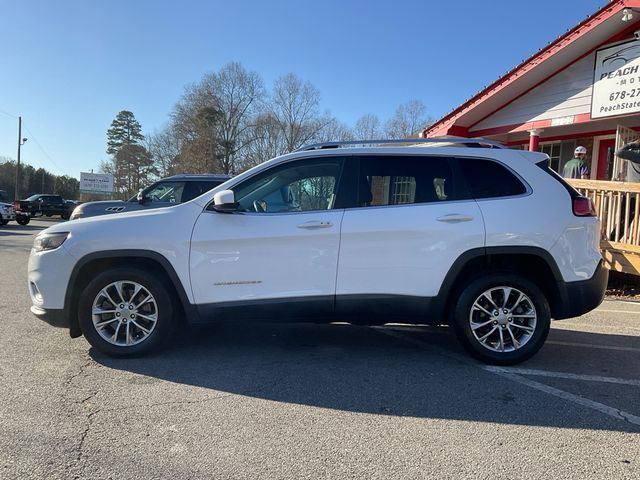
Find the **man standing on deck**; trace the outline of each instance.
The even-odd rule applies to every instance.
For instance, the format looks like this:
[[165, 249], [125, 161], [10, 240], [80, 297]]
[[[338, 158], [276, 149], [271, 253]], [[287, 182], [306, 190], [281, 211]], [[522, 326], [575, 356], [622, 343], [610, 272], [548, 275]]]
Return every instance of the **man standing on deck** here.
[[566, 163], [563, 169], [562, 176], [566, 178], [583, 179], [589, 179], [589, 168], [585, 160], [587, 152], [586, 148], [582, 146], [577, 146], [574, 152], [574, 158]]

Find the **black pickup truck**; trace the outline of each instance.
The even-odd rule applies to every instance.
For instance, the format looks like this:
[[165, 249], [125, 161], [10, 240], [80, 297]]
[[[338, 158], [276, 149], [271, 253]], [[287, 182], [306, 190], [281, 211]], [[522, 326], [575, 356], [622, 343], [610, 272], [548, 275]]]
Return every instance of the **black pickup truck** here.
[[29, 222], [31, 217], [44, 216], [50, 217], [54, 215], [59, 215], [64, 219], [68, 219], [73, 208], [68, 205], [60, 195], [42, 194], [37, 194], [31, 196], [24, 200], [15, 201], [14, 204], [17, 216], [16, 221], [20, 224], [25, 225]]

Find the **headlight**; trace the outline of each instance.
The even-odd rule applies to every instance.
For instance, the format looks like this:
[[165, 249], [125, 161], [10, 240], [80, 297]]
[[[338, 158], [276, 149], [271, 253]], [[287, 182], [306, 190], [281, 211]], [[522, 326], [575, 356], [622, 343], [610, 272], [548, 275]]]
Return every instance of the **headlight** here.
[[33, 250], [35, 252], [39, 252], [47, 250], [52, 250], [58, 248], [67, 238], [70, 232], [61, 232], [59, 233], [54, 233], [42, 234], [37, 236], [34, 241]]

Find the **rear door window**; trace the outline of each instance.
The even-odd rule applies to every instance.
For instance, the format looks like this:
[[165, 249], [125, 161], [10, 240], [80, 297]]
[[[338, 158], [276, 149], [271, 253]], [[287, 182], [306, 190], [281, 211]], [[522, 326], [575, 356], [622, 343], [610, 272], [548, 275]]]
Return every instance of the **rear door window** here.
[[359, 164], [354, 187], [357, 193], [354, 203], [358, 207], [384, 206], [440, 202], [458, 199], [457, 187], [449, 160], [445, 157], [427, 156], [413, 156], [384, 156], [358, 157]]

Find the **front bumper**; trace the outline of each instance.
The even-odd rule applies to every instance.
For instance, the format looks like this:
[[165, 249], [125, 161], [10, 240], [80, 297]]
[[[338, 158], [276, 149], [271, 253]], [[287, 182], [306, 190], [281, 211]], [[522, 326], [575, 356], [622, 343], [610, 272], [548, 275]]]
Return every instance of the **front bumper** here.
[[592, 277], [588, 280], [573, 282], [558, 282], [559, 301], [551, 314], [557, 320], [576, 317], [588, 312], [599, 306], [603, 301], [608, 280], [609, 272], [601, 260], [598, 264]]
[[82, 332], [77, 324], [72, 324], [68, 314], [69, 312], [63, 309], [44, 309], [33, 304], [30, 309], [30, 310], [36, 317], [52, 326], [60, 328], [68, 328], [71, 338], [76, 338], [82, 336]]
[[64, 309], [51, 309], [47, 310], [32, 304], [30, 310], [36, 317], [52, 326], [60, 328], [70, 328], [70, 322], [67, 313]]

